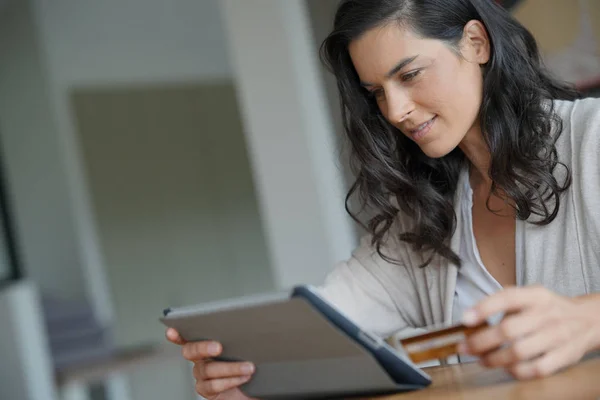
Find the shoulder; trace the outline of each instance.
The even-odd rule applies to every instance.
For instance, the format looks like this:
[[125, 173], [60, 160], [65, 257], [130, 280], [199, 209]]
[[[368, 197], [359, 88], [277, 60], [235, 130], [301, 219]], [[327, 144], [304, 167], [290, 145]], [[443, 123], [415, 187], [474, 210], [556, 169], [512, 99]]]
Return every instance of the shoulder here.
[[560, 160], [571, 165], [589, 157], [597, 158], [598, 151], [600, 148], [600, 98], [585, 98], [572, 101], [553, 100], [554, 113], [561, 119], [562, 125], [562, 130], [556, 142], [556, 145]]
[[600, 98], [589, 97], [571, 101], [567, 100], [553, 100], [554, 110], [564, 120], [578, 122], [586, 122], [584, 118], [596, 116], [596, 118], [600, 117]]
[[[377, 286], [384, 287], [388, 287], [390, 283], [402, 286], [410, 285], [411, 281], [407, 266], [406, 253], [410, 251], [409, 246], [395, 238], [387, 241], [386, 245], [382, 246], [381, 252], [389, 258], [398, 261], [392, 262], [382, 257], [373, 244], [371, 235], [366, 235], [361, 239], [360, 244], [354, 251], [351, 257], [336, 268], [338, 277], [355, 278], [359, 284], [364, 286], [367, 291]], [[345, 273], [339, 274], [342, 270]]]
[[422, 311], [419, 304], [417, 290], [410, 266], [406, 264], [406, 252], [410, 250], [406, 244], [392, 239], [380, 250], [386, 255], [398, 260], [398, 263], [393, 263], [381, 257], [376, 248], [371, 244], [371, 235], [363, 237], [360, 244], [349, 259], [338, 264], [328, 275], [324, 283], [320, 288], [322, 295], [350, 318], [362, 327], [380, 335], [385, 336], [413, 325], [422, 319]]
[[563, 127], [563, 133], [567, 133], [571, 142], [577, 144], [585, 139], [589, 140], [591, 136], [600, 136], [600, 98], [585, 98], [572, 101], [553, 100], [554, 111], [562, 121]]

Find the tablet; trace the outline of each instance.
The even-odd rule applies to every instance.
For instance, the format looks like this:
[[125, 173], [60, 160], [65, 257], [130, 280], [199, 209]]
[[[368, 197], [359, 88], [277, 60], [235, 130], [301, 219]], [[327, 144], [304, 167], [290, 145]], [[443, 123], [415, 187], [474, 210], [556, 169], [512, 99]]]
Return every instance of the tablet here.
[[249, 298], [241, 298], [191, 307], [165, 310], [160, 320], [166, 326], [175, 328], [186, 341], [215, 340], [223, 344], [223, 353], [215, 359], [223, 361], [252, 361], [256, 366], [256, 370], [251, 380], [240, 387], [248, 396], [264, 399], [328, 399], [387, 394], [424, 388], [431, 383], [430, 377], [416, 366], [406, 355], [390, 346], [380, 338], [362, 330], [322, 297], [316, 288], [308, 285], [294, 287], [292, 293], [279, 293]]

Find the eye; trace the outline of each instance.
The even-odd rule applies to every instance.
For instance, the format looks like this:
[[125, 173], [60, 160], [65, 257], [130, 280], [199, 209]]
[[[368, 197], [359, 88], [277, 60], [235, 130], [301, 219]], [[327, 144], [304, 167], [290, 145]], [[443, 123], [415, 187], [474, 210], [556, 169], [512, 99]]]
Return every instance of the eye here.
[[418, 76], [421, 72], [420, 68], [419, 70], [415, 70], [402, 75], [401, 78], [402, 81], [407, 82], [411, 81]]
[[384, 90], [382, 88], [378, 88], [367, 92], [369, 97], [379, 101], [380, 100], [383, 98], [384, 98], [385, 94]]
[[384, 97], [385, 93], [383, 89], [377, 89], [371, 92], [373, 97], [377, 99]]

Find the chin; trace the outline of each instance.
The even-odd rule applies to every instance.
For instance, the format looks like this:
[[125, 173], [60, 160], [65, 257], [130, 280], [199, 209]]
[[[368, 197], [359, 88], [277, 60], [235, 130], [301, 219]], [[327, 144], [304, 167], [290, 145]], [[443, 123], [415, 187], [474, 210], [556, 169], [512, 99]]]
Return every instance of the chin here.
[[430, 143], [421, 145], [420, 147], [424, 154], [429, 157], [434, 159], [443, 157], [447, 155], [454, 150], [455, 146], [454, 147], [445, 145], [442, 143], [436, 143], [435, 141]]

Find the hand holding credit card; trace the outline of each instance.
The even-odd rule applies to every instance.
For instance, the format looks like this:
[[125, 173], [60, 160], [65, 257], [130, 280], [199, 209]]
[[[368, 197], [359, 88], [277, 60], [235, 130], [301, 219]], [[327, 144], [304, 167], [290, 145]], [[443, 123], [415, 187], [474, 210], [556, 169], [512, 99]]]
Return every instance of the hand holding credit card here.
[[445, 358], [458, 353], [458, 345], [471, 335], [489, 326], [487, 322], [474, 327], [468, 327], [462, 324], [455, 325], [440, 329], [430, 331], [426, 333], [398, 340], [411, 360], [415, 363], [421, 363], [427, 361]]

